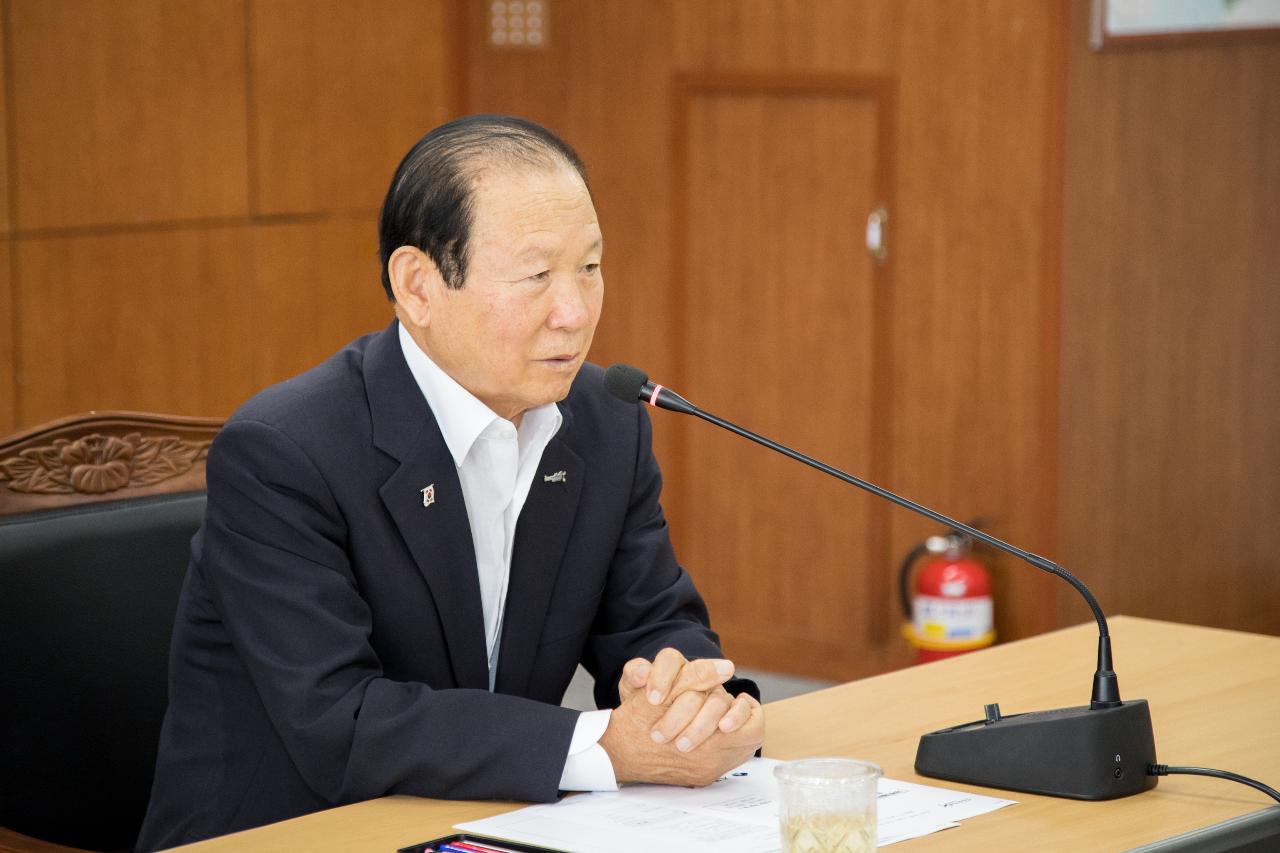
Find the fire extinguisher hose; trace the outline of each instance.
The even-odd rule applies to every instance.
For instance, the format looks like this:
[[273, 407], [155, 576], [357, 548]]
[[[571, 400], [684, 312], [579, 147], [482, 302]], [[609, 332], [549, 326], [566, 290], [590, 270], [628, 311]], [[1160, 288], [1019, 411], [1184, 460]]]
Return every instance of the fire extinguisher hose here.
[[910, 572], [914, 562], [928, 551], [926, 544], [922, 542], [914, 547], [907, 555], [901, 565], [898, 579], [900, 600], [904, 617], [909, 623], [913, 617], [910, 590]]

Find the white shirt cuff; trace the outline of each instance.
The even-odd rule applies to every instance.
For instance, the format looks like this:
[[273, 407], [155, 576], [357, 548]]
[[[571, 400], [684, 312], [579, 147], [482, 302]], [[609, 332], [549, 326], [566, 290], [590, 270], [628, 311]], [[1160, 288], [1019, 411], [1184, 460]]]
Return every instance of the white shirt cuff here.
[[611, 709], [582, 712], [577, 721], [559, 786], [560, 791], [618, 791], [615, 773], [608, 755], [599, 743], [610, 721]]

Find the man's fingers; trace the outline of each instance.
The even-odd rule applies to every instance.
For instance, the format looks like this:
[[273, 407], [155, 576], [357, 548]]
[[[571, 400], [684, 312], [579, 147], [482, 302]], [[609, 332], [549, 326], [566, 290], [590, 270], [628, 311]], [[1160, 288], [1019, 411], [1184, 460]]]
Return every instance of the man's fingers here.
[[[676, 742], [677, 748], [686, 753], [695, 743], [689, 740], [688, 730], [703, 715], [713, 714], [715, 718], [704, 724], [711, 728], [695, 742], [699, 743], [713, 731], [717, 721], [725, 712], [731, 704], [731, 699], [725, 691], [721, 690], [709, 695], [693, 692], [682, 693], [673, 700], [663, 716], [654, 726], [651, 732], [652, 739], [658, 743]], [[696, 735], [702, 730], [699, 729], [692, 734]], [[681, 739], [685, 740], [682, 748]], [[712, 706], [708, 712], [708, 705]]]
[[652, 665], [647, 659], [637, 657], [628, 662], [624, 668], [623, 673], [627, 680], [629, 686], [634, 689], [638, 689], [644, 686], [648, 678]]
[[646, 695], [651, 704], [658, 705], [686, 691], [707, 691], [724, 683], [733, 675], [735, 668], [731, 661], [720, 659], [706, 659], [689, 662], [677, 650], [668, 648], [661, 651], [656, 656], [645, 687]]
[[683, 654], [672, 648], [665, 648], [656, 655], [645, 686], [646, 695], [651, 705], [659, 705], [664, 703], [670, 694], [670, 689], [681, 670], [687, 662]]
[[[675, 738], [674, 745], [680, 752], [688, 752], [699, 746], [717, 731], [719, 723], [734, 706], [734, 700], [724, 690], [716, 690], [707, 696], [705, 701], [691, 722]], [[750, 714], [749, 708], [745, 714]]]
[[749, 735], [751, 739], [751, 746], [753, 750], [763, 745], [765, 726], [764, 708], [753, 698], [751, 702], [752, 707], [748, 721], [739, 729], [739, 736]]
[[625, 663], [619, 683], [619, 692], [620, 698], [623, 702], [633, 693], [644, 688], [653, 664], [644, 658], [636, 657]]
[[686, 691], [707, 691], [719, 686], [732, 677], [735, 667], [731, 661], [720, 659], [700, 659], [685, 664], [670, 691], [671, 695], [677, 695]]
[[738, 730], [750, 720], [753, 710], [758, 704], [750, 694], [743, 693], [734, 699], [730, 708], [720, 719], [716, 725], [719, 730], [726, 733], [730, 733]]
[[[744, 694], [734, 699], [718, 686], [710, 696], [693, 692], [681, 694], [667, 707], [655, 707], [639, 692], [614, 710], [600, 744], [610, 758], [618, 782], [649, 782], [672, 785], [701, 786], [709, 784], [747, 759], [763, 743], [765, 726], [763, 707]], [[661, 715], [674, 711], [688, 716], [684, 727], [676, 730], [661, 744], [654, 742], [655, 726], [661, 722]], [[721, 731], [718, 724], [728, 716], [736, 724], [743, 709], [748, 711], [747, 721], [731, 732]]]

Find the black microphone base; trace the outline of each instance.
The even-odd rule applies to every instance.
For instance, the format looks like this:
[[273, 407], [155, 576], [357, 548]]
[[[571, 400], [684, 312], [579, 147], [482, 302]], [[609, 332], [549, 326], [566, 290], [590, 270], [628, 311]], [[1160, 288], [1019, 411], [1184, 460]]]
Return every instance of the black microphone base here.
[[1147, 766], [1156, 762], [1154, 739], [1147, 701], [1139, 698], [1114, 707], [1092, 710], [1087, 706], [1013, 715], [989, 721], [977, 721], [926, 734], [920, 738], [915, 765], [915, 771], [923, 776], [1008, 790], [1084, 800], [1107, 800], [1133, 795], [1156, 787], [1157, 777], [1147, 775]]

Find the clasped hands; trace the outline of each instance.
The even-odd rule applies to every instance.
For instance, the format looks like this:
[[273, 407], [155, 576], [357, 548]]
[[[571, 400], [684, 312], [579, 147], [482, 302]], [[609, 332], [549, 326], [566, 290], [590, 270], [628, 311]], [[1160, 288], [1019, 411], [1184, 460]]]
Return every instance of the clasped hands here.
[[764, 713], [759, 703], [746, 692], [733, 697], [722, 686], [735, 672], [731, 661], [716, 659], [688, 660], [674, 648], [659, 651], [652, 662], [638, 657], [625, 664], [619, 684], [620, 706], [612, 712], [609, 724], [600, 742], [611, 760], [617, 782], [647, 782], [688, 786], [705, 786], [746, 760], [761, 746], [764, 734]]

